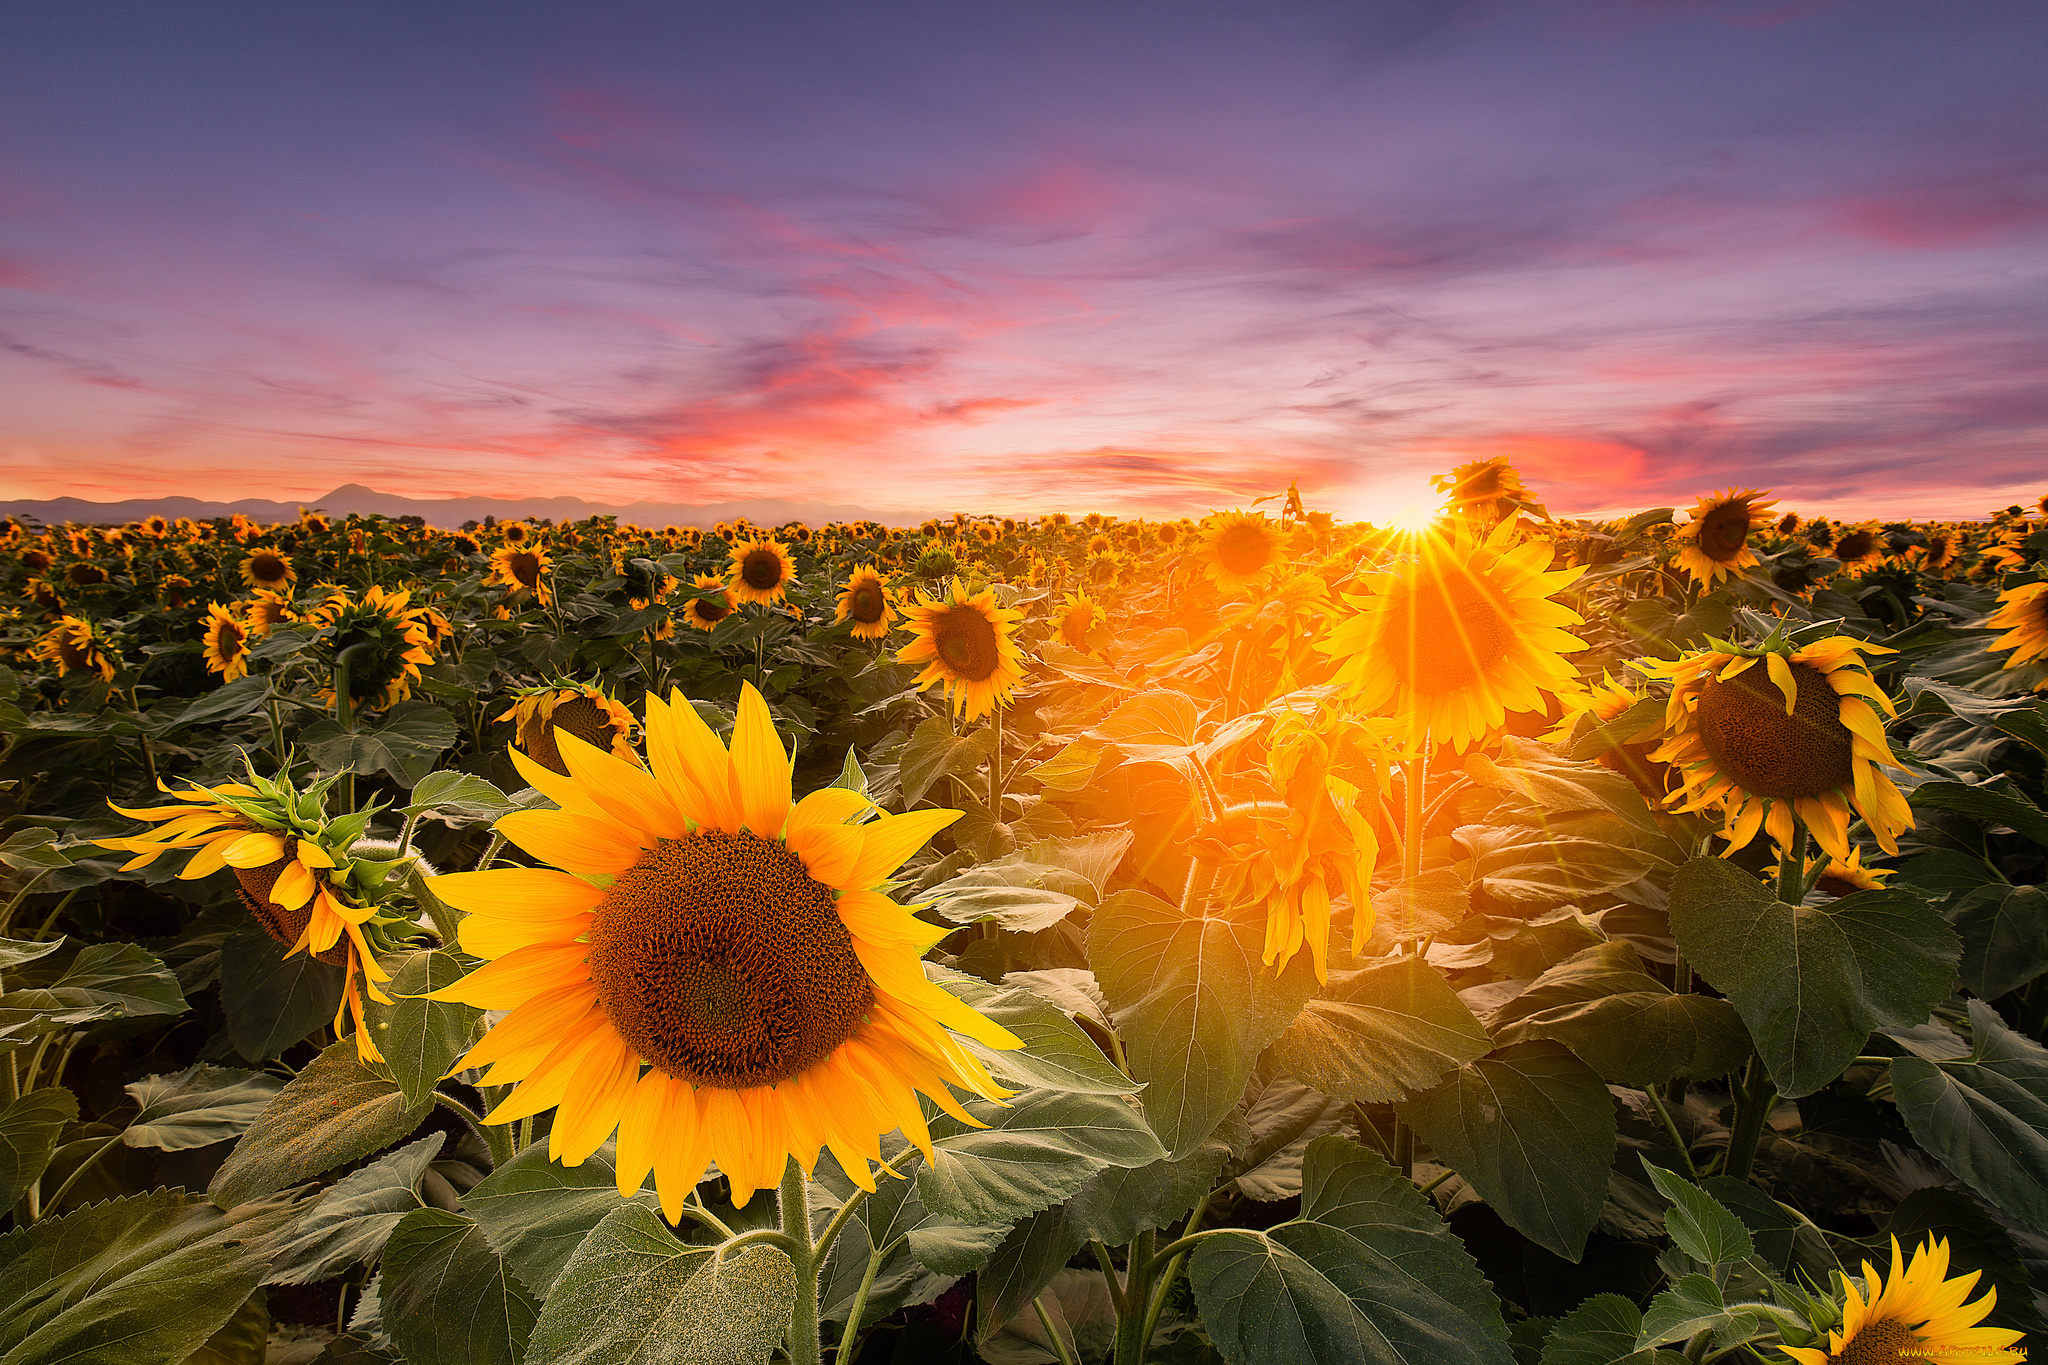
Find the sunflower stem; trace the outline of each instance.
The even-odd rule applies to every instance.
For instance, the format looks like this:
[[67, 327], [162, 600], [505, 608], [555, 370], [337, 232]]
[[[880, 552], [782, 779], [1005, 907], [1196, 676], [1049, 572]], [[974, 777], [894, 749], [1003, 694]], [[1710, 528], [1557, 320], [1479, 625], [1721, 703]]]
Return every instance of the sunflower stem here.
[[1762, 1130], [1778, 1096], [1778, 1088], [1759, 1057], [1753, 1055], [1738, 1104], [1727, 1154], [1725, 1173], [1736, 1180], [1747, 1180], [1751, 1173]]
[[1002, 807], [1003, 785], [1002, 772], [1002, 747], [1003, 741], [1002, 708], [999, 704], [992, 704], [988, 723], [991, 731], [993, 741], [990, 759], [990, 811], [992, 819], [998, 824], [1003, 824]]
[[1653, 1085], [1644, 1090], [1653, 1105], [1670, 1140], [1684, 1162], [1688, 1175], [1696, 1185], [1701, 1177], [1691, 1155], [1689, 1145], [1684, 1142], [1667, 1107]]
[[1424, 800], [1428, 775], [1427, 740], [1422, 751], [1405, 765], [1405, 817], [1402, 836], [1403, 870], [1400, 936], [1404, 953], [1414, 953], [1412, 893], [1421, 871], [1422, 831], [1425, 823]]
[[818, 1308], [818, 1282], [819, 1260], [811, 1234], [805, 1177], [793, 1157], [787, 1161], [778, 1192], [782, 1231], [789, 1243], [783, 1248], [795, 1264], [795, 1293], [792, 1303], [790, 1324], [785, 1344], [791, 1365], [820, 1365], [821, 1347]]
[[1032, 1299], [1032, 1307], [1050, 1343], [1051, 1347], [1061, 1365], [1078, 1365], [1077, 1359], [1067, 1342], [1053, 1322], [1044, 1304], [1044, 1297], [1042, 1293]]
[[1796, 906], [1803, 900], [1805, 888], [1805, 852], [1808, 835], [1803, 824], [1795, 819], [1792, 838], [1781, 850], [1777, 892], [1777, 899], [1786, 904]]
[[908, 1238], [901, 1235], [882, 1249], [871, 1250], [862, 1280], [851, 1302], [849, 1312], [834, 1359], [834, 1365], [850, 1365], [858, 1347], [859, 1335], [866, 1304], [879, 1270]]

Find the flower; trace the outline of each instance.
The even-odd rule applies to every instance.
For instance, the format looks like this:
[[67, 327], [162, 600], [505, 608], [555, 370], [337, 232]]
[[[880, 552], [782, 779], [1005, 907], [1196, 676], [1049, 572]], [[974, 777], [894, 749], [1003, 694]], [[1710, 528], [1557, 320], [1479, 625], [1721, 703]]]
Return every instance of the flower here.
[[[2034, 582], [2015, 587], [2000, 594], [1997, 608], [1987, 619], [1987, 626], [2005, 630], [2005, 634], [1990, 643], [1988, 648], [1995, 651], [2014, 651], [2003, 667], [2009, 669], [2048, 658], [2048, 582]], [[2048, 690], [2048, 679], [2044, 679], [2035, 690]]]
[[1886, 553], [1885, 537], [1875, 521], [1863, 523], [1841, 534], [1833, 543], [1833, 556], [1846, 567], [1877, 564], [1882, 561]]
[[721, 595], [716, 599], [694, 597], [685, 602], [681, 610], [685, 621], [694, 628], [709, 632], [735, 611], [737, 605], [734, 594], [724, 578], [716, 575], [699, 574], [694, 576], [693, 586], [700, 591], [717, 590]]
[[1224, 591], [1233, 591], [1261, 582], [1278, 566], [1280, 539], [1277, 530], [1264, 514], [1233, 511], [1213, 514], [1204, 521], [1204, 548], [1209, 564], [1207, 575]]
[[252, 589], [283, 592], [295, 582], [295, 573], [289, 558], [275, 548], [259, 547], [244, 555], [240, 565], [240, 575], [244, 583]]
[[905, 608], [906, 625], [913, 639], [896, 653], [897, 662], [927, 664], [913, 683], [920, 691], [941, 683], [956, 713], [971, 721], [985, 715], [996, 705], [1006, 704], [1023, 676], [1023, 657], [1011, 635], [1023, 612], [997, 606], [992, 588], [967, 598], [965, 585], [955, 579], [946, 598], [918, 595]]
[[788, 586], [795, 576], [795, 566], [786, 544], [764, 536], [736, 543], [730, 551], [730, 570], [733, 593], [738, 601], [769, 604], [781, 601]]
[[1768, 526], [1776, 503], [1755, 489], [1730, 490], [1698, 498], [1689, 521], [1677, 534], [1677, 563], [1703, 587], [1710, 587], [1720, 579], [1759, 562], [1747, 541], [1751, 532]]
[[1808, 876], [1812, 877], [1817, 867], [1821, 869], [1814, 883], [1815, 888], [1834, 898], [1840, 898], [1862, 890], [1882, 889], [1885, 880], [1894, 874], [1890, 869], [1867, 869], [1862, 864], [1862, 848], [1852, 848], [1847, 860], [1829, 857], [1824, 860], [1808, 857], [1805, 869]]
[[2026, 1353], [2015, 1345], [2025, 1336], [2021, 1331], [1976, 1326], [1997, 1304], [1995, 1286], [1974, 1302], [1965, 1302], [1982, 1275], [1975, 1271], [1949, 1279], [1949, 1242], [1929, 1236], [1906, 1262], [1896, 1237], [1892, 1237], [1890, 1274], [1882, 1276], [1868, 1260], [1862, 1263], [1862, 1289], [1845, 1276], [1840, 1281], [1844, 1299], [1841, 1326], [1828, 1332], [1828, 1348], [1784, 1346], [1780, 1348], [1799, 1365], [1989, 1365], [2026, 1360]]
[[1515, 544], [1517, 520], [1510, 516], [1481, 541], [1459, 524], [1418, 537], [1412, 553], [1363, 578], [1368, 594], [1346, 596], [1358, 614], [1337, 624], [1319, 648], [1341, 660], [1337, 676], [1363, 710], [1392, 714], [1403, 721], [1410, 745], [1449, 744], [1461, 752], [1503, 723], [1506, 712], [1544, 710], [1543, 693], [1571, 689], [1577, 680], [1564, 655], [1587, 647], [1564, 627], [1584, 624], [1578, 613], [1550, 599], [1584, 572], [1583, 567], [1548, 571], [1553, 549], [1544, 541]]
[[1087, 650], [1089, 633], [1104, 620], [1100, 607], [1083, 592], [1074, 592], [1067, 595], [1057, 622], [1058, 635], [1063, 643], [1076, 650]]
[[852, 636], [862, 639], [880, 639], [887, 635], [898, 614], [890, 604], [885, 580], [873, 566], [861, 566], [853, 570], [845, 587], [838, 596], [835, 623], [853, 622]]
[[630, 760], [635, 757], [630, 738], [637, 725], [629, 710], [596, 686], [563, 681], [550, 684], [518, 689], [512, 707], [495, 719], [515, 721], [515, 742], [526, 754], [550, 770], [566, 776], [568, 772], [553, 736], [558, 727], [584, 742]]
[[931, 1147], [916, 1093], [971, 1124], [948, 1085], [997, 1100], [1006, 1094], [948, 1030], [1001, 1049], [1020, 1041], [927, 978], [920, 956], [942, 933], [887, 897], [887, 876], [959, 811], [925, 811], [849, 824], [872, 804], [849, 789], [825, 788], [793, 804], [788, 754], [758, 690], [744, 686], [729, 751], [680, 693], [646, 699], [648, 769], [562, 734], [566, 778], [514, 753], [520, 772], [562, 809], [516, 812], [498, 821], [498, 831], [552, 868], [519, 868], [438, 876], [429, 883], [436, 896], [466, 912], [461, 945], [487, 964], [429, 997], [510, 1011], [457, 1065], [490, 1067], [484, 1085], [518, 1084], [485, 1120], [501, 1124], [554, 1107], [549, 1156], [576, 1166], [617, 1130], [617, 1188], [630, 1196], [652, 1170], [663, 1209], [673, 1222], [711, 1159], [730, 1179], [737, 1204], [775, 1183], [791, 1157], [808, 1174], [823, 1147], [867, 1190], [881, 1134], [897, 1128], [927, 1153]]
[[1447, 510], [1485, 527], [1509, 516], [1522, 507], [1544, 514], [1506, 456], [1499, 456], [1458, 465], [1447, 475], [1432, 476], [1433, 490], [1446, 495]]
[[33, 656], [55, 663], [60, 677], [74, 671], [97, 671], [104, 681], [111, 681], [116, 674], [118, 654], [112, 641], [97, 624], [75, 616], [64, 615], [40, 640], [32, 651]]
[[1730, 645], [1688, 653], [1674, 661], [1641, 660], [1635, 667], [1674, 684], [1666, 709], [1665, 741], [1650, 757], [1678, 769], [1682, 787], [1665, 799], [1683, 812], [1717, 805], [1726, 816], [1727, 855], [1747, 846], [1762, 828], [1784, 849], [1791, 845], [1796, 816], [1833, 859], [1849, 859], [1848, 825], [1852, 809], [1864, 818], [1883, 850], [1896, 855], [1898, 833], [1914, 824], [1905, 798], [1877, 765], [1897, 766], [1878, 715], [1897, 713], [1870, 673], [1864, 654], [1895, 652], [1845, 636], [1834, 636], [1801, 647], [1776, 639], [1749, 651]]
[[530, 544], [507, 544], [494, 551], [491, 558], [491, 572], [484, 580], [485, 585], [502, 585], [508, 589], [508, 596], [516, 598], [529, 593], [534, 594], [541, 606], [548, 606], [554, 598], [545, 576], [552, 561], [546, 550], [535, 542]]
[[195, 881], [228, 866], [235, 872], [240, 900], [266, 934], [288, 947], [287, 957], [302, 951], [346, 970], [346, 987], [333, 1024], [338, 1035], [352, 1016], [358, 1055], [364, 1061], [383, 1060], [363, 1019], [362, 988], [375, 1002], [390, 1003], [380, 984], [391, 978], [377, 963], [377, 953], [393, 951], [414, 927], [408, 919], [379, 911], [366, 893], [384, 882], [383, 873], [361, 868], [350, 853], [369, 819], [369, 811], [330, 820], [321, 812], [332, 777], [299, 794], [285, 780], [260, 777], [251, 770], [249, 783], [164, 791], [183, 804], [133, 810], [108, 803], [119, 814], [159, 826], [139, 836], [95, 840], [99, 846], [135, 854], [120, 871], [137, 870], [172, 850], [195, 850], [177, 877]]
[[[429, 608], [410, 606], [409, 592], [388, 592], [373, 584], [358, 602], [345, 589], [337, 588], [309, 615], [314, 624], [332, 631], [321, 647], [331, 666], [338, 664], [344, 652], [359, 644], [370, 647], [350, 660], [349, 690], [352, 706], [381, 711], [410, 696], [412, 684], [420, 679], [419, 665], [433, 663], [425, 617]], [[335, 699], [331, 686], [321, 693], [331, 707]]]
[[290, 598], [277, 593], [259, 590], [246, 606], [244, 622], [250, 636], [260, 638], [267, 635], [277, 626], [293, 620], [294, 615]]
[[237, 621], [229, 608], [217, 602], [208, 605], [208, 617], [202, 638], [202, 652], [208, 670], [222, 675], [222, 682], [233, 682], [247, 674], [250, 654], [247, 629]]

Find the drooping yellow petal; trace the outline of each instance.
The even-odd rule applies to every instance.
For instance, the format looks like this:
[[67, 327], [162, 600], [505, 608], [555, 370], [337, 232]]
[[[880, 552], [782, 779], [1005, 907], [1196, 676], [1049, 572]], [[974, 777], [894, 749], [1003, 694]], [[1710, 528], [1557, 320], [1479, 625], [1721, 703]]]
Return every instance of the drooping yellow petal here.
[[222, 860], [229, 866], [242, 869], [264, 867], [285, 857], [285, 839], [280, 835], [264, 831], [257, 831], [227, 842], [221, 853]]

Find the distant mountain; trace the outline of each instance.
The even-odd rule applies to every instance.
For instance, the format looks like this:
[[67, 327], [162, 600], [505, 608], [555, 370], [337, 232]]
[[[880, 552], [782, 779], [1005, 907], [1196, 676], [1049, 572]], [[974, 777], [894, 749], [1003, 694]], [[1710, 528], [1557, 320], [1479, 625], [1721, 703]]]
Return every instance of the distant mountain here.
[[875, 510], [854, 506], [764, 498], [709, 504], [658, 503], [644, 500], [624, 505], [596, 503], [573, 497], [413, 499], [349, 483], [320, 498], [289, 501], [246, 499], [224, 504], [180, 496], [97, 503], [76, 498], [0, 501], [0, 514], [34, 519], [44, 524], [124, 524], [153, 515], [205, 519], [240, 513], [262, 524], [297, 520], [301, 506], [338, 516], [349, 514], [421, 517], [428, 525], [449, 530], [489, 516], [501, 521], [547, 518], [559, 523], [599, 515], [615, 515], [621, 523], [651, 528], [673, 525], [705, 527], [742, 518], [769, 528], [796, 520], [811, 524], [868, 519], [892, 525], [916, 524], [934, 514], [928, 512]]

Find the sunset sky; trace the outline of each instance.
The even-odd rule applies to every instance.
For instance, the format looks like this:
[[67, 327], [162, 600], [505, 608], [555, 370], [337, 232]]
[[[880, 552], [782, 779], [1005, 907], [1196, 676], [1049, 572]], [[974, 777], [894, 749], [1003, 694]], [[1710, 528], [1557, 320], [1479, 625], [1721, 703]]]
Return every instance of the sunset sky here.
[[1508, 453], [1557, 512], [1639, 509], [1742, 483], [1831, 515], [1969, 516], [2048, 489], [2048, 117], [2048, 4], [1798, 0], [1348, 0], [1344, 3], [676, 4], [64, 3], [11, 6], [0, 22], [0, 497], [310, 497], [351, 481], [410, 496], [555, 494], [692, 503], [761, 495], [964, 511], [1201, 512], [1300, 483], [1313, 504], [1384, 515], [1457, 461]]

